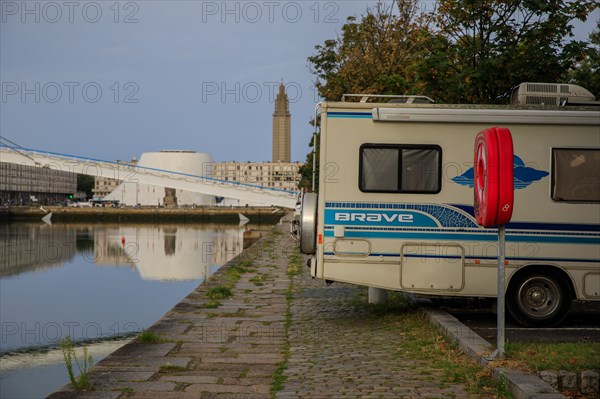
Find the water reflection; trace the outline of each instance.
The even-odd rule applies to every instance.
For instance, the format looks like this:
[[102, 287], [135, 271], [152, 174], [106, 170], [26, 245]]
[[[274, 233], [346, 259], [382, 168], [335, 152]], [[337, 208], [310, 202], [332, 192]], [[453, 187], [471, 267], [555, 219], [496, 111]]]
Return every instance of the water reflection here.
[[[103, 348], [107, 338], [122, 337], [150, 326], [218, 268], [243, 250], [243, 228], [231, 225], [170, 224], [132, 225], [108, 224], [68, 224], [15, 223], [0, 225], [0, 397], [43, 397], [67, 382], [67, 376], [60, 356], [44, 357], [50, 363], [54, 360], [59, 363], [40, 366], [39, 355], [56, 346], [68, 335], [75, 341], [91, 342]], [[34, 392], [31, 383], [24, 388], [23, 381], [36, 380]]]
[[217, 264], [222, 264], [241, 253], [243, 246], [243, 232], [240, 228], [222, 227], [206, 230], [201, 230], [197, 228], [184, 226], [158, 226], [152, 229], [143, 229], [136, 227], [118, 227], [94, 231], [94, 263], [102, 265], [124, 265], [136, 267], [143, 280], [184, 280], [205, 279], [210, 273], [210, 266]]
[[37, 271], [52, 267], [59, 267], [72, 260], [76, 252], [76, 231], [65, 226], [58, 227], [52, 227], [45, 224], [0, 224], [0, 277], [6, 277], [23, 273]]
[[80, 254], [85, 261], [100, 266], [130, 267], [136, 269], [143, 280], [203, 280], [210, 274], [212, 266], [223, 264], [243, 251], [243, 230], [233, 226], [179, 225], [100, 225], [96, 226], [74, 225], [7, 224], [0, 227], [0, 277], [16, 276], [22, 273], [39, 271], [52, 267], [61, 267], [67, 262], [72, 262], [76, 254]]
[[52, 224], [0, 224], [0, 354], [18, 350], [55, 345], [69, 334], [74, 340], [94, 340], [126, 334], [148, 327], [224, 263], [243, 251], [243, 229], [230, 225], [182, 225]]

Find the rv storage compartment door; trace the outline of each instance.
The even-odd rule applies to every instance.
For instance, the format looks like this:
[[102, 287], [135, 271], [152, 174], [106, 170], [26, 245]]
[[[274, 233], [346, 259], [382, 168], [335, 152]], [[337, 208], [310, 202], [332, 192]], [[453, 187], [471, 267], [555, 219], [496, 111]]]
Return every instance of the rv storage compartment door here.
[[464, 249], [460, 244], [449, 243], [407, 242], [401, 246], [400, 287], [407, 290], [430, 291], [440, 290], [451, 291], [461, 291], [464, 287]]
[[371, 245], [370, 241], [362, 239], [336, 239], [334, 242], [334, 253], [339, 256], [360, 257], [364, 257], [368, 256], [371, 252]]
[[600, 273], [587, 273], [584, 277], [584, 281], [583, 285], [584, 289], [584, 295], [588, 298], [600, 298]]

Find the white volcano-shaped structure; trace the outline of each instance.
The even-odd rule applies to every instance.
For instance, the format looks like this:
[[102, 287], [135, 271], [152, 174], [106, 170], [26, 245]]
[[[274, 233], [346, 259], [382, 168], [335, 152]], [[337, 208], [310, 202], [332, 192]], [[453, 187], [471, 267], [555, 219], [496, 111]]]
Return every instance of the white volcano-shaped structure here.
[[[104, 198], [108, 200], [118, 200], [122, 204], [130, 206], [138, 205], [145, 206], [166, 206], [215, 205], [215, 196], [139, 183], [135, 181], [135, 172], [131, 173], [125, 181], [118, 186], [112, 193]], [[212, 156], [207, 153], [199, 153], [194, 151], [178, 150], [163, 150], [165, 151], [143, 153], [137, 165], [138, 168], [154, 169], [170, 171], [199, 176], [212, 177]]]

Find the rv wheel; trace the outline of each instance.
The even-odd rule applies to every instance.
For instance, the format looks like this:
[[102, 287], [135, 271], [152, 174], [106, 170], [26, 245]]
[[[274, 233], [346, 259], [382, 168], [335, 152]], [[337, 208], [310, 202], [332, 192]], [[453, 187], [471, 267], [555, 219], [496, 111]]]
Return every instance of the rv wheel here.
[[543, 274], [538, 272], [527, 274], [516, 276], [514, 281], [511, 282], [509, 289], [506, 295], [506, 305], [511, 316], [520, 324], [527, 327], [550, 327], [555, 326], [561, 322], [566, 316], [570, 309], [571, 303], [571, 297], [569, 288], [565, 280], [554, 274]]

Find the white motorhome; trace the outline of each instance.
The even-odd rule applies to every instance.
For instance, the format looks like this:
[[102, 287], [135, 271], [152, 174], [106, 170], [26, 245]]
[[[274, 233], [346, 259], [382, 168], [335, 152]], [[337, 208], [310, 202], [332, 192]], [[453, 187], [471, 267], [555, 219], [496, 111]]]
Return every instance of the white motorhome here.
[[[573, 300], [600, 301], [600, 107], [534, 105], [490, 106], [422, 104], [418, 97], [403, 97], [402, 103], [375, 101], [372, 96], [360, 96], [360, 101], [325, 102], [318, 105], [320, 124], [320, 164], [318, 193], [303, 194], [300, 221], [300, 246], [303, 253], [312, 255], [309, 263], [312, 276], [322, 279], [427, 295], [495, 298], [497, 294], [497, 229], [479, 227], [473, 215], [473, 182], [474, 140], [478, 132], [495, 125], [511, 129], [514, 145], [514, 176], [515, 200], [512, 220], [506, 227], [506, 301], [509, 312], [519, 323], [529, 326], [553, 326], [564, 320]], [[563, 105], [568, 102], [568, 89], [559, 90]]]

